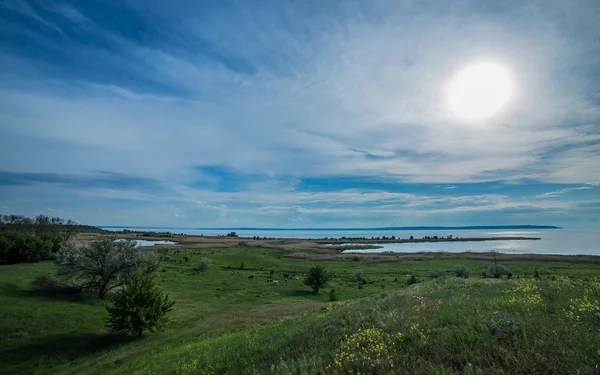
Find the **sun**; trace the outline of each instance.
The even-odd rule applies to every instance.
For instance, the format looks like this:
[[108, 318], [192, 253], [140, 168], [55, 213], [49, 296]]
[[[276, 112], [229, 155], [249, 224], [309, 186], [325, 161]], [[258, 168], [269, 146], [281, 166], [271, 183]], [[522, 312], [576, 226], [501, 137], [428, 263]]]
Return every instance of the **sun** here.
[[507, 70], [501, 66], [491, 63], [480, 63], [467, 67], [454, 77], [448, 88], [449, 104], [451, 111], [458, 117], [465, 120], [477, 120], [487, 118], [495, 114], [508, 103], [512, 95], [512, 80]]

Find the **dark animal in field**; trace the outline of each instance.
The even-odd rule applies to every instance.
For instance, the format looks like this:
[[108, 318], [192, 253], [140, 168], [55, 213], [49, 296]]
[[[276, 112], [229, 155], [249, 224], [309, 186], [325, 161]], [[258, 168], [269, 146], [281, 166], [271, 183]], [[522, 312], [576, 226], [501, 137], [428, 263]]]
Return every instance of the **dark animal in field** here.
[[283, 276], [286, 278], [290, 277], [289, 276], [289, 274], [284, 274]]
[[255, 276], [252, 275], [248, 276], [248, 279], [253, 279], [254, 277]]
[[358, 287], [359, 289], [363, 289], [363, 285], [359, 285]]

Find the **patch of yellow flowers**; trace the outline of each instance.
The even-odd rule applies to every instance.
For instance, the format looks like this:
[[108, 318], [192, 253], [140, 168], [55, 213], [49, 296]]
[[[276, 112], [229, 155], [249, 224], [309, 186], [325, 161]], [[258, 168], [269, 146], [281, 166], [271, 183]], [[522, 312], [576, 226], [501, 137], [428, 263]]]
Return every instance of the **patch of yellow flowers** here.
[[424, 312], [427, 308], [432, 306], [436, 307], [440, 307], [441, 301], [439, 300], [428, 300], [427, 298], [420, 296], [414, 296], [415, 302], [414, 311], [418, 314]]
[[575, 298], [570, 300], [570, 304], [568, 308], [564, 310], [566, 317], [580, 323], [585, 319], [596, 318], [600, 318], [600, 304], [598, 300], [590, 300], [588, 294], [590, 293], [588, 289], [586, 289], [582, 298]]
[[391, 363], [391, 355], [389, 346], [390, 336], [378, 328], [366, 328], [350, 335], [345, 335], [340, 348], [340, 352], [336, 354], [333, 365], [327, 367], [336, 373], [351, 374], [371, 373], [373, 370], [386, 368], [389, 366], [394, 367]]
[[407, 346], [417, 345], [426, 343], [426, 337], [424, 332], [419, 324], [411, 324], [405, 332], [387, 333], [379, 328], [370, 328], [362, 329], [350, 335], [346, 334], [342, 340], [339, 351], [335, 356], [333, 363], [327, 366], [327, 370], [334, 374], [349, 374], [356, 375], [360, 374], [383, 373], [392, 372], [399, 359], [397, 349], [404, 351]]
[[505, 291], [506, 301], [509, 305], [517, 306], [527, 311], [544, 307], [544, 306], [538, 285], [533, 281], [522, 281], [517, 287]]

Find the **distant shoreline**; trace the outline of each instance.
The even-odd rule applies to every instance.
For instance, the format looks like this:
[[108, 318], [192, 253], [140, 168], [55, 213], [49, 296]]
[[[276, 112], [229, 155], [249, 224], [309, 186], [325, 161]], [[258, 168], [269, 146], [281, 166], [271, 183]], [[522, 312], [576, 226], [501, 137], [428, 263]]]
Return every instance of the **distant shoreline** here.
[[358, 239], [354, 238], [344, 239], [331, 239], [325, 240], [317, 239], [313, 239], [317, 244], [334, 245], [338, 244], [342, 245], [349, 244], [375, 244], [398, 243], [417, 243], [440, 242], [466, 242], [489, 241], [497, 241], [534, 240], [539, 240], [542, 238], [535, 237], [511, 236], [513, 237], [471, 237], [461, 238], [457, 237], [449, 238], [438, 238], [404, 239]]
[[238, 230], [253, 230], [286, 231], [370, 231], [375, 230], [379, 231], [384, 230], [512, 230], [535, 229], [563, 229], [562, 227], [549, 225], [500, 225], [496, 226], [413, 226], [391, 227], [359, 228], [276, 228], [244, 227], [198, 228], [172, 227], [142, 226], [98, 226], [98, 228], [109, 229], [123, 228], [140, 229], [153, 229], [172, 230], [176, 229], [191, 230], [221, 230], [225, 231]]

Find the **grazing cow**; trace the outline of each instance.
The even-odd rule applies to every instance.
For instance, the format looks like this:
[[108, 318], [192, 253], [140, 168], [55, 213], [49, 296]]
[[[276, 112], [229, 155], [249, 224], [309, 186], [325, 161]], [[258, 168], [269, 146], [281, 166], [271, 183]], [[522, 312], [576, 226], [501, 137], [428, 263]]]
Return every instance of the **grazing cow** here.
[[359, 285], [358, 287], [359, 289], [363, 289], [363, 285]]
[[286, 278], [290, 277], [289, 276], [289, 274], [284, 274], [283, 276]]
[[267, 282], [272, 282], [273, 280], [273, 279], [269, 277], [267, 280]]
[[299, 277], [296, 277], [296, 280], [299, 280]]
[[280, 283], [276, 280], [272, 280], [271, 283], [272, 286], [278, 286], [278, 283]]
[[255, 276], [252, 275], [248, 276], [248, 279], [253, 279], [254, 277]]

